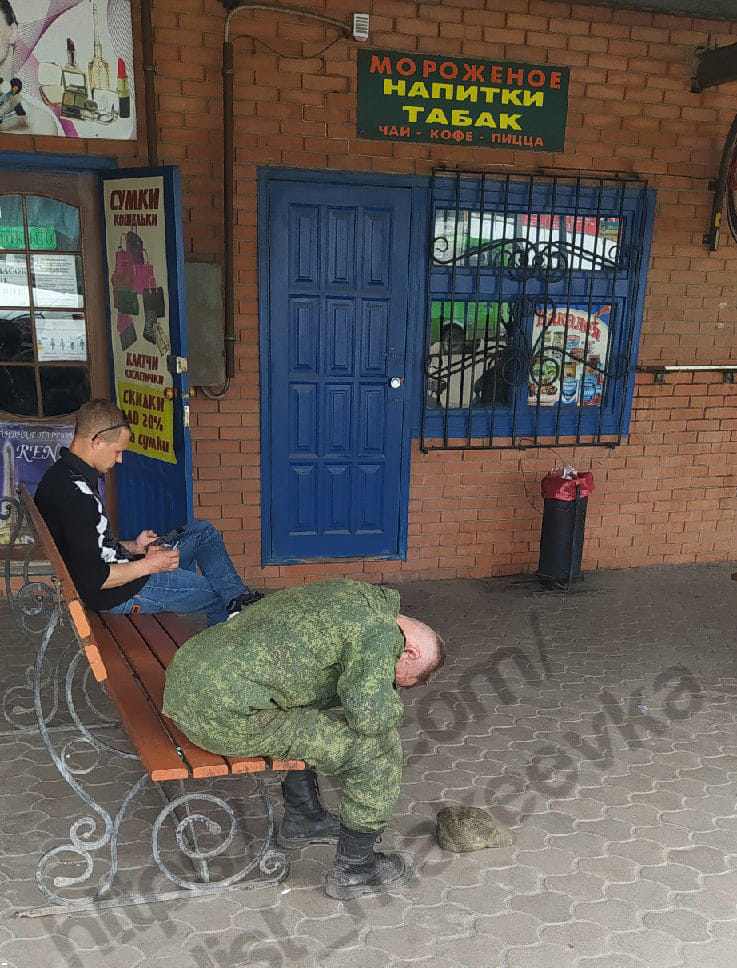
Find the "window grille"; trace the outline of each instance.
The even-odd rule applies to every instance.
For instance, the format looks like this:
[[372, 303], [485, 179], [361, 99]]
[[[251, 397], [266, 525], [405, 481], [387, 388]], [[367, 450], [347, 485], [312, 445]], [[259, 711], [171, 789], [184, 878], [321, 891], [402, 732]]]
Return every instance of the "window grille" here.
[[642, 178], [528, 174], [499, 176], [483, 172], [435, 170], [432, 177], [424, 379], [421, 434], [421, 449], [551, 446], [563, 443], [616, 446], [628, 430], [654, 196]]

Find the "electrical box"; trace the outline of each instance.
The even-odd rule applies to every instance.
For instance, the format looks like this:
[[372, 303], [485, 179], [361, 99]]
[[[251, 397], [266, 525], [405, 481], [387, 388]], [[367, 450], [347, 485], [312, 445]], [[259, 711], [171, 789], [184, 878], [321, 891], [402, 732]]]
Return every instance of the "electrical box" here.
[[224, 306], [222, 268], [217, 264], [194, 262], [185, 262], [186, 311], [188, 343], [188, 368], [190, 385], [220, 387], [225, 381], [224, 320]]

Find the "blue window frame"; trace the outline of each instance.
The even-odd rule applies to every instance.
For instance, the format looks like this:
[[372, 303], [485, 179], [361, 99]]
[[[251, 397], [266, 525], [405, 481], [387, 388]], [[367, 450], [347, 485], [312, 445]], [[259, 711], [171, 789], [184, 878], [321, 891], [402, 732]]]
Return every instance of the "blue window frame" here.
[[614, 445], [628, 432], [655, 195], [642, 179], [559, 175], [491, 175], [487, 173], [435, 171], [432, 180], [425, 349], [425, 380], [420, 440], [423, 449], [519, 446], [563, 443]]

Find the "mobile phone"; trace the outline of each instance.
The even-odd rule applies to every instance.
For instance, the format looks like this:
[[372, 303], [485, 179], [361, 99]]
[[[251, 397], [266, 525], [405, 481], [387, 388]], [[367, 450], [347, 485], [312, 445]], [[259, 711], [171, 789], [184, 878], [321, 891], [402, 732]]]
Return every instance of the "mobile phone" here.
[[176, 548], [179, 540], [185, 529], [184, 527], [180, 526], [163, 535], [161, 535], [155, 540], [154, 544], [161, 546], [162, 545], [167, 545], [171, 549]]

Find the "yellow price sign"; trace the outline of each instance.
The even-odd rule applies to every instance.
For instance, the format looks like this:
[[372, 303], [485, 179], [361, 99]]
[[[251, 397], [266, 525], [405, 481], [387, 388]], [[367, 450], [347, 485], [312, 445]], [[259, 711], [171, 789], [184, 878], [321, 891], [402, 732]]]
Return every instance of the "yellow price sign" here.
[[117, 403], [125, 413], [129, 421], [132, 435], [129, 450], [138, 454], [171, 463], [176, 463], [173, 440], [173, 401], [166, 398], [164, 391], [149, 388], [125, 381], [117, 381]]

